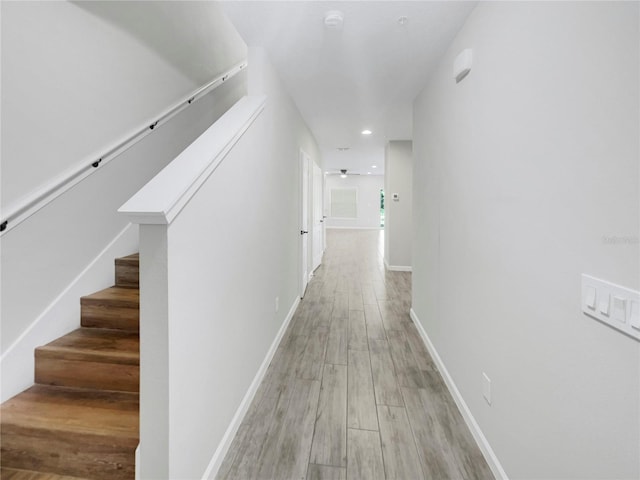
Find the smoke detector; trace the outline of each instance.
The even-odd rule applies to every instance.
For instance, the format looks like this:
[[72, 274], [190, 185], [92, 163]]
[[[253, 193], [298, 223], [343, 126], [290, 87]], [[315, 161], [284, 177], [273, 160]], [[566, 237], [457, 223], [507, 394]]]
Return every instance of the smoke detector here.
[[325, 27], [332, 29], [340, 29], [343, 24], [343, 13], [337, 10], [333, 10], [325, 13], [324, 19], [324, 23]]

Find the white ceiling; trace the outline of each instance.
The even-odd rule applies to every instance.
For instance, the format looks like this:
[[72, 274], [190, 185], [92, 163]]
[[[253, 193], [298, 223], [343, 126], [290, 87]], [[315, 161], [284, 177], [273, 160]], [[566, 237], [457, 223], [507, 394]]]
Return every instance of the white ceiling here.
[[[381, 174], [384, 168], [384, 147], [387, 141], [412, 139], [412, 102], [427, 82], [430, 73], [477, 2], [435, 1], [223, 1], [224, 10], [248, 45], [265, 47], [274, 65], [319, 144], [322, 153], [325, 170], [346, 168], [351, 172]], [[341, 29], [330, 29], [324, 26], [324, 15], [331, 10], [341, 10], [345, 19]], [[374, 133], [369, 136], [360, 135], [366, 127]], [[408, 17], [404, 26], [397, 20], [402, 16]], [[349, 151], [338, 151], [337, 147], [350, 147]]]

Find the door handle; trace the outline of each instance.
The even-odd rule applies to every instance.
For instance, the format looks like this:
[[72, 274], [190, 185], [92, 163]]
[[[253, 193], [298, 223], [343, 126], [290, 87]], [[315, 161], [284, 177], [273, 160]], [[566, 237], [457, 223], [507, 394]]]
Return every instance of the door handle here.
[[301, 230], [300, 233], [301, 235], [306, 234], [308, 234], [308, 231]]

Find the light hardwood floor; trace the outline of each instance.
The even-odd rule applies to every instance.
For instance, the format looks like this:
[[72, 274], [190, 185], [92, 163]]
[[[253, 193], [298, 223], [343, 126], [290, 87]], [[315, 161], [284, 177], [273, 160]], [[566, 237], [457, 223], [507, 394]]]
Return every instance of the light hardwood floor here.
[[219, 480], [287, 479], [404, 479], [494, 479], [409, 316], [411, 297], [411, 273], [385, 271], [383, 264], [383, 233], [375, 230], [327, 230], [327, 251], [302, 300], [217, 476]]

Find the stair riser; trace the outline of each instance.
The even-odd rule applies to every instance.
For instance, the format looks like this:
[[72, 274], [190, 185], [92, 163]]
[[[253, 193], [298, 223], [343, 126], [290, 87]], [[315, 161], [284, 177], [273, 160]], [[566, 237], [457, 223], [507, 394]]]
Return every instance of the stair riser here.
[[129, 392], [139, 392], [139, 366], [123, 364], [60, 359], [61, 358], [48, 358], [40, 355], [36, 352], [35, 382], [39, 384], [52, 385]]
[[104, 328], [116, 329], [136, 332], [139, 331], [139, 306], [132, 307], [114, 306], [107, 303], [90, 303], [83, 300], [81, 304], [81, 324], [83, 327]]
[[135, 449], [139, 440], [133, 439], [123, 447], [121, 439], [116, 447], [109, 437], [75, 433], [71, 438], [69, 434], [16, 427], [12, 425], [3, 425], [2, 432], [3, 441], [0, 451], [0, 461], [3, 467], [30, 470], [35, 470], [98, 480], [129, 480], [135, 477]]
[[116, 286], [138, 288], [139, 286], [139, 265], [117, 264], [116, 262], [115, 277], [115, 282]]

